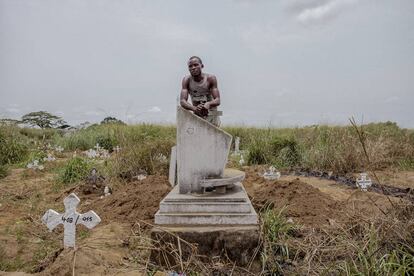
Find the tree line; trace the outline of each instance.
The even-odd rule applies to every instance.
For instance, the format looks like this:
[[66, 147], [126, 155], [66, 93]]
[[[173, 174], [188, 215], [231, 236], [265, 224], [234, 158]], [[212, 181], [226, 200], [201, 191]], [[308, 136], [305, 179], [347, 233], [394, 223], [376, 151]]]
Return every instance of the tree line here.
[[[34, 112], [31, 112], [22, 116], [21, 120], [9, 119], [0, 119], [0, 123], [13, 124], [22, 124], [27, 125], [31, 127], [38, 127], [42, 129], [54, 128], [55, 129], [66, 129], [71, 127], [62, 117], [52, 114], [46, 111], [38, 111]], [[108, 116], [103, 119], [99, 124], [125, 124], [124, 122], [114, 117]]]

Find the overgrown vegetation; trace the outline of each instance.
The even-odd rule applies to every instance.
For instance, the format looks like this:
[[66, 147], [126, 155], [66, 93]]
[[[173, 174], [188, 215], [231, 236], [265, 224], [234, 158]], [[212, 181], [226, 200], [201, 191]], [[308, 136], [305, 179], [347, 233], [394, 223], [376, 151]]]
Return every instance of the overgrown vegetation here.
[[27, 157], [28, 151], [27, 141], [20, 134], [17, 127], [11, 126], [0, 125], [0, 178], [6, 177], [7, 173], [7, 165], [14, 164], [21, 161]]
[[268, 275], [277, 275], [275, 274], [283, 275], [286, 267], [289, 263], [290, 257], [289, 247], [286, 241], [298, 231], [298, 226], [288, 221], [283, 214], [283, 209], [279, 210], [275, 210], [268, 205], [261, 214], [261, 231], [263, 247], [261, 255], [262, 267], [262, 272]]
[[59, 173], [59, 180], [64, 184], [68, 184], [76, 182], [86, 178], [86, 177], [92, 168], [92, 163], [80, 157], [74, 157], [68, 161], [65, 166], [62, 167]]
[[369, 169], [374, 170], [393, 166], [405, 169], [413, 169], [412, 155], [414, 157], [414, 134], [412, 130], [398, 128], [397, 123], [387, 122], [367, 124], [363, 126], [366, 137], [366, 146], [371, 155], [372, 163], [368, 169], [364, 162], [364, 154], [362, 148], [358, 146], [359, 140], [355, 130], [352, 126], [340, 127], [333, 127], [320, 125], [298, 128], [271, 129], [232, 127], [225, 128], [231, 135], [241, 137], [240, 149], [248, 151], [246, 160], [248, 164], [272, 164], [280, 168], [287, 167], [299, 167], [309, 169], [331, 171], [342, 173], [360, 171]]

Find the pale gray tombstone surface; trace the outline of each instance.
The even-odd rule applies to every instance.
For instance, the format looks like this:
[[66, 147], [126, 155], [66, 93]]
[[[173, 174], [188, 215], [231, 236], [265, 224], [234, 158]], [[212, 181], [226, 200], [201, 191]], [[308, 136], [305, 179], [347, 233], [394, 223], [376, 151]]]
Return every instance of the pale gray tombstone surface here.
[[72, 193], [64, 199], [65, 212], [61, 214], [51, 209], [50, 209], [42, 216], [42, 221], [48, 228], [51, 232], [55, 228], [60, 224], [64, 224], [64, 247], [75, 247], [76, 233], [76, 224], [82, 224], [89, 229], [93, 228], [100, 223], [101, 219], [94, 211], [88, 211], [87, 213], [81, 214], [76, 211], [76, 206], [80, 203], [80, 199], [73, 193]]
[[203, 189], [200, 184], [201, 180], [207, 178], [218, 178], [222, 177], [230, 149], [232, 136], [203, 119], [184, 109], [180, 105], [177, 108], [177, 177], [180, 193], [201, 193]]

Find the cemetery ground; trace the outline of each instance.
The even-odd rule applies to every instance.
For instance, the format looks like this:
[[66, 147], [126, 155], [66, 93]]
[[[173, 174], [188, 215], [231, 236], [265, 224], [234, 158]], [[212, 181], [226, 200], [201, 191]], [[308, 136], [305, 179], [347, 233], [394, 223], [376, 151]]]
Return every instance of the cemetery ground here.
[[[170, 149], [175, 142], [175, 128], [166, 126], [142, 125], [137, 126], [97, 125], [71, 133], [65, 134], [55, 130], [22, 129], [10, 126], [0, 126], [0, 202], [0, 270], [0, 275], [21, 275], [38, 273], [44, 275], [164, 275], [168, 271], [184, 272], [188, 275], [302, 275], [307, 274], [368, 275], [408, 275], [414, 272], [414, 131], [400, 128], [394, 123], [367, 124], [359, 128], [318, 126], [285, 129], [225, 128], [229, 133], [240, 138], [240, 152], [229, 157], [228, 167], [235, 167], [246, 172], [246, 178], [243, 183], [256, 210], [260, 214], [261, 240], [255, 259], [243, 266], [233, 263], [226, 258], [225, 252], [218, 258], [199, 257], [195, 250], [191, 256], [184, 256], [172, 247], [162, 246], [150, 238], [153, 219], [160, 202], [171, 189], [167, 178]], [[77, 250], [63, 248], [63, 227], [59, 226], [51, 233], [40, 220], [47, 209], [64, 212], [63, 199], [71, 193], [77, 194], [81, 201], [78, 207], [79, 212], [95, 211], [102, 219], [101, 223], [91, 230], [81, 225], [77, 226]], [[367, 172], [378, 188], [364, 192], [355, 188], [353, 180], [362, 172]], [[161, 267], [150, 260], [150, 250], [161, 250], [172, 262]], [[262, 175], [272, 164], [283, 174], [279, 180], [265, 180]], [[44, 169], [27, 168], [36, 158]], [[104, 186], [109, 186], [112, 194], [104, 196]], [[97, 175], [91, 175], [92, 168], [97, 168]]]

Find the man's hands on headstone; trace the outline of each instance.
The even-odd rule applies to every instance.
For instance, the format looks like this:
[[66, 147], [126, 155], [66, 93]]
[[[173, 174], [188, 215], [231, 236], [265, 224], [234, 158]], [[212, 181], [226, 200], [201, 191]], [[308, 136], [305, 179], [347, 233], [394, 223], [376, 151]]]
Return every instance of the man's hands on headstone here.
[[[195, 110], [194, 113], [199, 116], [204, 117], [208, 115], [208, 113], [209, 105], [210, 104], [206, 103], [204, 104], [199, 104], [197, 105]], [[206, 104], [207, 104], [207, 106], [208, 108], [206, 108]]]

